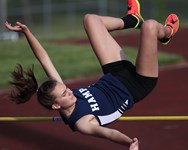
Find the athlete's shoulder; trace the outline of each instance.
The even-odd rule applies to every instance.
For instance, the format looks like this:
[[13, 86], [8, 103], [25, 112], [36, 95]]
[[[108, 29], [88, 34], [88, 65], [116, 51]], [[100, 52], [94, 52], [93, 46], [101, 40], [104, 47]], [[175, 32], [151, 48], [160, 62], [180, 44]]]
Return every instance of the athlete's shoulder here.
[[[89, 130], [91, 124], [92, 127], [93, 125], [98, 126], [100, 125], [97, 118], [93, 115], [91, 114], [87, 114], [89, 115], [86, 115], [82, 117], [78, 120], [76, 122], [74, 126], [75, 130], [83, 133], [84, 132], [88, 132], [90, 131], [86, 131]], [[86, 126], [87, 124], [87, 128]]]

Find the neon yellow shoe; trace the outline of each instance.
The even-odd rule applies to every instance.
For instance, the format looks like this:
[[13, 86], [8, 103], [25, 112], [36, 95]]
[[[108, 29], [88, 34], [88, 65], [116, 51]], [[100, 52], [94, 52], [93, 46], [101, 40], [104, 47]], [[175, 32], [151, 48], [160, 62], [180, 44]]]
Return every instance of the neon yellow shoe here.
[[126, 15], [131, 15], [135, 17], [138, 21], [138, 22], [134, 28], [140, 28], [142, 24], [144, 21], [144, 20], [141, 15], [140, 12], [140, 4], [138, 0], [128, 0], [127, 3], [128, 7], [128, 11]]
[[171, 39], [177, 32], [179, 28], [179, 20], [177, 15], [175, 14], [170, 14], [167, 18], [165, 22], [165, 25], [163, 26], [169, 27], [171, 30], [171, 32], [168, 37], [161, 40], [160, 41], [161, 43], [165, 45], [169, 43]]

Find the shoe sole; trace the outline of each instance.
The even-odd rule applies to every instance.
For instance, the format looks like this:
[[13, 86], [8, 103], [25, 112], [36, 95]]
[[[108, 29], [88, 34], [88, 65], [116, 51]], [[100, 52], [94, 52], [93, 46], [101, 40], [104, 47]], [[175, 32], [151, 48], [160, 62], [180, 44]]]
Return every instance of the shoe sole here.
[[141, 17], [140, 8], [140, 4], [138, 0], [135, 0], [137, 4], [138, 8], [138, 11], [137, 9], [138, 14], [130, 14], [137, 18], [138, 22], [134, 28], [137, 28], [139, 24], [141, 21], [144, 22], [144, 20], [142, 16]]
[[143, 17], [141, 16], [140, 9], [140, 4], [138, 0], [136, 0], [136, 2], [138, 6], [138, 14], [141, 20], [144, 21]]
[[[176, 34], [179, 28], [179, 19], [177, 15], [175, 14], [170, 14], [167, 18], [166, 20], [172, 15], [175, 15], [177, 19], [177, 27], [175, 32], [174, 28], [172, 28], [172, 34], [169, 39], [165, 39], [168, 40], [166, 42], [162, 42], [162, 41], [160, 42], [164, 45], [167, 45], [170, 41], [172, 37]], [[163, 25], [165, 26], [169, 25], [167, 24]], [[166, 22], [167, 21], [165, 21], [165, 22]], [[170, 24], [170, 26], [171, 26], [171, 25]]]

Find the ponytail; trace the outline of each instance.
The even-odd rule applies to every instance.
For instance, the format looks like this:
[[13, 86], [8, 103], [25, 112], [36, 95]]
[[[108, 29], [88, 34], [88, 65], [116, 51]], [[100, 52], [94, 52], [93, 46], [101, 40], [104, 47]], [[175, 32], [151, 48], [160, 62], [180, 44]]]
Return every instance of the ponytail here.
[[11, 73], [12, 77], [12, 81], [10, 81], [10, 84], [14, 86], [14, 88], [11, 93], [10, 97], [12, 101], [16, 102], [18, 104], [27, 102], [31, 97], [36, 92], [38, 88], [38, 84], [33, 72], [34, 68], [34, 65], [31, 66], [33, 67], [26, 69], [28, 70], [24, 71], [22, 66], [19, 63], [15, 68], [15, 70]]

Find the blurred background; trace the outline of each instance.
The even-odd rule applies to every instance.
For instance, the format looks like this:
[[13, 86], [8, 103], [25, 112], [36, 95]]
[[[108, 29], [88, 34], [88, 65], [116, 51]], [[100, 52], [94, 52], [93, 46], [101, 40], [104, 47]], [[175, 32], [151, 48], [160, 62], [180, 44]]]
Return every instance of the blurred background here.
[[[7, 88], [10, 77], [10, 73], [14, 68], [16, 64], [21, 63], [26, 67], [30, 66], [31, 64], [35, 64], [35, 72], [38, 80], [41, 82], [46, 78], [45, 74], [41, 71], [41, 66], [34, 57], [25, 39], [18, 33], [9, 31], [4, 27], [4, 23], [7, 21], [14, 25], [16, 21], [20, 21], [27, 25], [47, 51], [63, 79], [77, 78], [79, 77], [95, 75], [101, 72], [99, 65], [89, 45], [82, 45], [69, 43], [69, 45], [65, 45], [64, 40], [81, 39], [87, 39], [82, 24], [83, 16], [88, 13], [93, 13], [101, 15], [107, 15], [117, 17], [122, 17], [127, 10], [127, 0], [0, 0], [0, 61], [1, 59], [0, 68], [0, 88]], [[140, 0], [142, 16], [146, 19], [156, 19], [162, 23], [164, 23], [167, 16], [171, 13], [176, 13], [180, 19], [181, 27], [188, 26], [188, 9], [187, 11], [188, 1], [184, 0]], [[161, 58], [163, 64], [167, 62], [179, 62], [179, 56], [168, 56], [164, 55], [158, 59], [161, 65]], [[126, 49], [126, 53], [131, 61], [134, 59], [137, 52], [132, 50], [127, 52], [127, 47]], [[121, 34], [125, 34], [124, 30]], [[115, 32], [116, 34], [120, 34], [119, 32]]]
[[[50, 36], [48, 35], [56, 36], [60, 35], [64, 31], [69, 32], [73, 32], [81, 29], [82, 25], [82, 18], [84, 14], [89, 13], [94, 13], [102, 15], [108, 15], [117, 17], [121, 17], [125, 11], [127, 7], [126, 0], [15, 0], [0, 0], [0, 19], [1, 17], [0, 23], [2, 27], [3, 23], [7, 20], [12, 23], [19, 20], [32, 27], [32, 30], [42, 36]], [[164, 22], [166, 16], [172, 13], [176, 13], [180, 18], [182, 23], [188, 19], [188, 9], [187, 11], [188, 1], [186, 0], [144, 0], [140, 1], [141, 5], [141, 11], [145, 19], [154, 18]], [[0, 28], [1, 32], [5, 31], [5, 28]]]

